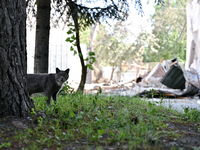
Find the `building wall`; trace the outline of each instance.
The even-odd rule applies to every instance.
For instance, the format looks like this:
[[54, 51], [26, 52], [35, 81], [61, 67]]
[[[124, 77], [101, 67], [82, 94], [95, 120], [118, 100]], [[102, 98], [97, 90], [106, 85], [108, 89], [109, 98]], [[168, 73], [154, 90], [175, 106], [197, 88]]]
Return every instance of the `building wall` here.
[[[70, 51], [70, 48], [71, 44], [65, 41], [67, 37], [67, 32], [66, 30], [58, 29], [51, 29], [50, 31], [49, 50], [49, 67], [48, 72], [51, 73], [55, 73], [56, 71], [55, 67], [57, 67], [62, 70], [64, 70], [70, 67], [70, 71], [69, 82], [73, 81], [79, 83], [81, 78], [81, 66], [80, 61], [78, 55], [74, 56], [72, 51]], [[27, 33], [27, 73], [34, 73], [34, 61], [35, 43], [35, 29], [29, 30], [28, 28]], [[86, 44], [81, 44], [81, 47], [84, 59], [87, 57], [87, 48]]]

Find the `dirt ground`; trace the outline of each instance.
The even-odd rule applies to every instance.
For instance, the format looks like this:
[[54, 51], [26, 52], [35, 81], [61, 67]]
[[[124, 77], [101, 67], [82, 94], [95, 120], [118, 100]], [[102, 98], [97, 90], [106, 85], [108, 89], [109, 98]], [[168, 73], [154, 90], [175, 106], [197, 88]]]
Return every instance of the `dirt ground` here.
[[[164, 132], [165, 132], [167, 136], [164, 135], [160, 137], [161, 138], [157, 141], [150, 141], [149, 143], [151, 147], [151, 149], [162, 149], [166, 150], [177, 149], [185, 150], [200, 149], [200, 123], [196, 124], [192, 123], [180, 123], [171, 121], [167, 123], [167, 127]], [[6, 118], [0, 118], [0, 145], [4, 142], [10, 142], [12, 147], [8, 148], [8, 149], [20, 149], [20, 150], [25, 147], [29, 148], [30, 149], [28, 145], [24, 145], [21, 141], [14, 139], [15, 134], [16, 130], [18, 131], [22, 131], [27, 128], [30, 128], [37, 125], [37, 123], [31, 123], [33, 122], [27, 119], [18, 119], [14, 117], [10, 117]], [[104, 149], [128, 149], [128, 145], [122, 145], [118, 146], [117, 144], [109, 145], [101, 145], [100, 142], [98, 146], [100, 146]], [[73, 146], [74, 147], [69, 147], [66, 145], [64, 149], [84, 149], [85, 145], [81, 145], [80, 143], [77, 145], [72, 144]], [[174, 136], [170, 137], [170, 133], [174, 132], [178, 135], [175, 139]], [[90, 149], [96, 149], [96, 145], [89, 145]], [[142, 147], [136, 147], [138, 148], [133, 148], [136, 149], [146, 149]], [[48, 150], [48, 148], [43, 148], [43, 150]], [[1, 148], [3, 149], [7, 149], [7, 148]], [[56, 148], [51, 148], [54, 149]]]

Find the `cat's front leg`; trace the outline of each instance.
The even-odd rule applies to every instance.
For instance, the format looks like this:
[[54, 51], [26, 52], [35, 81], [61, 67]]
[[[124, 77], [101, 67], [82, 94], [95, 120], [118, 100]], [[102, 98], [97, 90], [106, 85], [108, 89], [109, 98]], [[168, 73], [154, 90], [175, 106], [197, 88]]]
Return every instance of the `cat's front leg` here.
[[52, 95], [52, 97], [55, 103], [56, 103], [57, 99], [57, 92], [54, 92]]
[[46, 102], [47, 102], [48, 105], [50, 105], [51, 99], [51, 94], [49, 93], [45, 93], [48, 98]]

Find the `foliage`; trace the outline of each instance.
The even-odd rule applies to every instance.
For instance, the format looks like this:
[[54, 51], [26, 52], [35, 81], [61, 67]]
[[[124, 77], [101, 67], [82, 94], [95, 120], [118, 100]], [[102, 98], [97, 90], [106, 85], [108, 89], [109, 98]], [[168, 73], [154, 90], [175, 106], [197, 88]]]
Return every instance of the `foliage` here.
[[123, 60], [124, 60], [128, 61], [133, 60], [134, 56], [136, 56], [137, 52], [137, 50], [134, 43], [130, 44], [126, 41], [128, 41], [128, 37], [131, 33], [128, 28], [128, 25], [126, 25], [122, 22], [117, 22], [114, 27], [113, 31], [107, 31], [105, 26], [101, 25], [98, 33], [97, 40], [94, 47], [94, 51], [96, 54], [96, 58], [98, 58], [98, 62], [103, 66], [108, 66], [106, 65], [115, 66], [120, 65]]
[[63, 95], [70, 94], [71, 94], [75, 92], [74, 89], [75, 88], [73, 88], [69, 85], [68, 81], [64, 83], [63, 87], [59, 92], [59, 94]]
[[129, 5], [128, 1], [121, 1], [123, 0], [117, 1], [106, 1], [102, 0], [102, 3], [105, 5], [102, 7], [90, 7], [91, 5], [95, 6], [95, 2], [96, 3], [100, 2], [95, 0], [86, 1], [82, 2], [83, 1], [72, 0], [66, 1], [68, 0], [53, 0], [52, 3], [53, 12], [52, 15], [52, 20], [54, 24], [54, 26], [57, 26], [59, 21], [61, 20], [65, 23], [66, 23], [70, 22], [70, 18], [75, 11], [78, 15], [79, 21], [79, 28], [84, 30], [95, 22], [104, 21], [110, 18], [119, 20], [123, 20], [127, 18], [129, 9]]
[[10, 142], [5, 143], [7, 142], [3, 142], [0, 146], [0, 148], [3, 148], [1, 149], [6, 148], [10, 148], [11, 144]]
[[[52, 15], [54, 19], [54, 26], [57, 26], [59, 21], [63, 19], [64, 24], [71, 22], [71, 18], [73, 20], [75, 27], [75, 36], [72, 35], [71, 37], [66, 40], [71, 43], [73, 43], [76, 39], [76, 44], [82, 68], [82, 72], [81, 79], [78, 89], [78, 91], [83, 91], [86, 80], [87, 69], [86, 67], [93, 69], [92, 65], [95, 61], [95, 56], [94, 58], [95, 53], [90, 53], [89, 57], [84, 60], [89, 62], [86, 66], [83, 59], [81, 48], [80, 45], [79, 31], [84, 30], [96, 22], [105, 21], [107, 21], [107, 19], [111, 19], [121, 21], [127, 19], [129, 11], [129, 2], [125, 0], [113, 1], [114, 0], [108, 1], [107, 0], [103, 1], [105, 6], [101, 7], [90, 7], [88, 6], [92, 3], [99, 2], [95, 0], [93, 1], [86, 1], [83, 3], [76, 0], [54, 0], [51, 2], [53, 2], [51, 7], [54, 8], [51, 17]], [[27, 1], [27, 10], [34, 10], [35, 3], [32, 5], [34, 1], [29, 0], [31, 1]], [[140, 12], [142, 13], [142, 5], [140, 0], [136, 0], [135, 5], [139, 11]], [[72, 47], [71, 50], [74, 51], [74, 54], [78, 53]], [[158, 2], [162, 2], [164, 0], [158, 0]], [[122, 61], [121, 57], [119, 60]], [[27, 12], [31, 12], [33, 11], [29, 11]]]
[[143, 61], [146, 62], [150, 62], [148, 61], [155, 62], [153, 61], [157, 60], [157, 54], [159, 50], [159, 46], [160, 47], [158, 43], [159, 39], [153, 34], [146, 31], [142, 29], [138, 36], [137, 37], [135, 41], [135, 50], [136, 48], [138, 52], [135, 54], [137, 54], [136, 56], [140, 58], [141, 58], [142, 55], [144, 57]]
[[70, 37], [69, 37], [64, 41], [71, 43], [72, 45], [70, 47], [70, 51], [73, 51], [75, 56], [77, 54], [77, 52], [74, 48], [74, 46], [77, 46], [76, 42], [76, 38], [74, 34], [75, 31], [74, 26], [71, 22], [68, 26], [70, 27], [67, 33]]
[[[133, 149], [139, 146], [148, 149], [151, 147], [150, 141], [157, 143], [158, 139], [164, 137], [162, 136], [176, 137], [176, 134], [171, 132], [167, 133], [163, 130], [167, 127], [166, 122], [172, 118], [170, 117], [179, 114], [171, 111], [172, 110], [165, 109], [161, 106], [157, 106], [151, 102], [135, 97], [123, 96], [118, 95], [114, 96], [101, 95], [101, 88], [98, 93], [93, 95], [89, 94], [85, 95], [77, 93], [73, 93], [63, 96], [59, 96], [57, 104], [55, 105], [46, 106], [45, 97], [34, 97], [36, 109], [44, 111], [46, 115], [46, 119], [38, 118], [38, 126], [32, 129], [30, 128], [26, 130], [23, 134], [20, 132], [16, 132], [15, 139], [18, 139], [23, 142], [24, 147], [30, 147], [34, 149], [42, 149], [43, 147], [54, 148], [59, 148], [63, 149], [65, 145], [71, 146], [76, 145], [77, 149], [82, 148], [88, 148], [89, 145], [117, 145], [122, 146], [123, 144], [127, 145], [129, 149]], [[86, 143], [80, 147], [78, 145], [82, 143]], [[59, 111], [55, 114], [55, 110]]]
[[[170, 149], [171, 140], [181, 144], [175, 148], [183, 147], [183, 144], [188, 147], [191, 147], [191, 143], [183, 143], [181, 142], [189, 137], [194, 136], [191, 132], [195, 132], [194, 139], [199, 137], [199, 120], [200, 112], [195, 109], [185, 108], [183, 113], [174, 111], [168, 108], [163, 108], [162, 102], [157, 102], [152, 99], [141, 99], [137, 97], [114, 95], [103, 95], [101, 89], [95, 94], [88, 94], [70, 93], [66, 95], [59, 95], [58, 98], [57, 104], [51, 103], [53, 104], [47, 107], [45, 96], [40, 96], [32, 97], [34, 101], [38, 113], [30, 116], [28, 121], [30, 126], [23, 131], [20, 129], [8, 128], [4, 130], [0, 129], [0, 148], [5, 149], [11, 149], [15, 148], [26, 149], [42, 149], [46, 148], [51, 149], [76, 149], [102, 149], [106, 148], [119, 149]], [[39, 112], [44, 112], [47, 116], [45, 117], [38, 116]], [[14, 130], [15, 135], [9, 134], [7, 133], [12, 130]], [[153, 98], [155, 90], [151, 89]], [[5, 119], [1, 118], [1, 122]], [[5, 125], [9, 125], [7, 121]], [[167, 145], [168, 148], [164, 147]]]
[[[77, 11], [79, 16], [79, 27], [84, 30], [96, 22], [108, 22], [108, 18], [113, 20], [115, 19], [119, 21], [121, 20], [125, 20], [128, 16], [129, 10], [129, 5], [131, 2], [124, 0], [115, 1], [111, 0], [110, 1], [106, 0], [99, 1], [97, 0], [82, 1], [72, 0], [66, 1], [68, 0], [51, 0], [51, 22], [53, 26], [54, 27], [59, 26], [59, 22], [64, 22], [64, 26], [65, 24], [70, 22], [70, 18], [73, 13]], [[35, 17], [37, 12], [36, 7], [37, 3], [36, 0], [27, 0], [26, 2], [28, 17], [29, 26], [33, 26], [32, 17]], [[138, 15], [139, 15], [143, 16], [144, 12], [143, 13], [143, 8], [141, 0], [135, 0], [135, 9], [138, 10]], [[164, 0], [155, 0], [155, 3], [158, 5], [162, 4], [163, 7], [164, 3]], [[98, 5], [99, 3], [103, 4], [103, 7], [90, 7], [93, 6]]]
[[[70, 51], [73, 51], [75, 56], [77, 53], [77, 52], [74, 48], [74, 46], [77, 46], [75, 34], [74, 36], [75, 29], [74, 28], [74, 24], [73, 26], [71, 22], [68, 26], [70, 27], [69, 32], [68, 30], [67, 34], [72, 37], [68, 37], [66, 40], [66, 42], [68, 42], [72, 44], [70, 48]], [[92, 70], [93, 70], [93, 66], [92, 66], [95, 61], [96, 61], [95, 57], [95, 53], [93, 52], [89, 52], [88, 54], [89, 56], [83, 60], [87, 61], [87, 65], [86, 66]], [[78, 53], [79, 57], [83, 57], [81, 53]]]
[[88, 28], [80, 32], [80, 43], [86, 44], [88, 48], [89, 46], [89, 42], [90, 36], [91, 28]]
[[200, 119], [200, 113], [196, 108], [192, 108], [186, 107], [184, 109], [184, 114], [181, 115], [184, 120], [199, 121]]
[[[170, 0], [165, 2], [165, 6], [164, 7], [160, 5], [155, 7], [156, 11], [155, 15], [152, 16], [154, 30], [153, 28], [153, 34], [160, 40], [157, 42], [159, 46], [154, 45], [154, 48], [158, 50], [158, 52], [154, 54], [154, 58], [150, 59], [147, 54], [147, 59], [149, 59], [152, 61], [159, 61], [163, 56], [165, 60], [166, 59], [171, 59], [175, 57], [176, 57], [181, 61], [185, 61], [186, 57], [186, 27], [183, 31], [182, 37], [178, 40], [183, 28], [186, 21], [186, 13], [185, 9], [187, 1], [176, 1]], [[147, 51], [151, 51], [150, 47]]]

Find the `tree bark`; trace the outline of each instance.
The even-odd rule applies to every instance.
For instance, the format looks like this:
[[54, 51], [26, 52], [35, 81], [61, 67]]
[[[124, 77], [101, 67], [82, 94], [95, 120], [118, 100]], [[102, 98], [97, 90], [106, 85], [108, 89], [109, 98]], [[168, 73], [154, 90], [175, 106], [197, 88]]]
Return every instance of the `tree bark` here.
[[83, 56], [80, 45], [79, 32], [78, 18], [76, 18], [78, 17], [74, 18], [75, 27], [76, 35], [76, 40], [77, 48], [79, 56], [80, 62], [81, 62], [82, 70], [81, 80], [79, 84], [78, 90], [76, 91], [83, 92], [85, 83], [86, 81], [87, 71], [87, 67], [84, 62]]
[[120, 66], [119, 70], [120, 68], [119, 73], [119, 82], [121, 82], [121, 78], [122, 70], [122, 59], [120, 57], [120, 64], [119, 68]]
[[96, 40], [97, 34], [97, 32], [99, 28], [99, 23], [98, 22], [96, 23], [91, 26], [91, 30], [90, 37], [89, 46], [91, 49], [92, 52], [93, 50], [93, 48]]
[[[90, 47], [92, 52], [94, 52], [94, 45], [96, 40], [98, 29], [99, 31], [99, 24], [98, 22], [94, 24], [91, 26], [90, 40], [89, 44], [89, 48]], [[101, 77], [102, 79], [102, 71], [100, 65], [99, 67], [99, 63], [97, 59], [93, 65], [94, 70], [91, 72], [92, 76], [91, 75], [92, 80], [91, 81], [96, 83], [98, 82]]]
[[52, 0], [37, 0], [37, 8], [36, 27], [36, 34], [35, 51], [34, 68], [34, 72], [37, 73], [48, 73], [48, 68], [49, 44], [49, 40], [50, 22], [50, 9], [51, 11], [50, 2]]
[[116, 68], [115, 63], [113, 63], [112, 70], [111, 72], [110, 81], [112, 81], [114, 72]]
[[80, 45], [79, 30], [78, 18], [77, 9], [75, 5], [72, 5], [74, 4], [70, 1], [72, 0], [69, 1], [69, 6], [72, 11], [73, 9], [72, 17], [74, 22], [76, 35], [76, 42], [78, 53], [80, 60], [82, 68], [82, 71], [81, 80], [79, 84], [79, 86], [77, 90], [79, 92], [83, 92], [85, 83], [86, 81], [87, 71], [87, 67], [84, 62], [83, 56]]
[[33, 100], [29, 97], [26, 80], [27, 70], [27, 62], [26, 39], [26, 4], [25, 0], [1, 0], [0, 3], [0, 116], [2, 117], [11, 115], [19, 117], [25, 117], [29, 115], [31, 109], [34, 108], [34, 104]]

